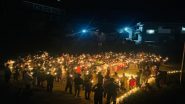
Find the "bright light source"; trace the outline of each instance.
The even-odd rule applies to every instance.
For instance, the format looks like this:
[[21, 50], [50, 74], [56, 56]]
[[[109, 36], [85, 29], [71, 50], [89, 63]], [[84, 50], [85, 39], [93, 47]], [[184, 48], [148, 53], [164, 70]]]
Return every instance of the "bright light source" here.
[[127, 31], [130, 29], [127, 27], [125, 27], [124, 30]]
[[88, 30], [84, 29], [83, 28], [82, 33], [86, 33], [87, 31]]
[[146, 33], [149, 34], [154, 34], [155, 32], [155, 30], [153, 29], [150, 29], [146, 30]]
[[181, 31], [184, 32], [185, 32], [185, 27], [182, 27]]
[[128, 32], [132, 30], [128, 27], [124, 27], [126, 28], [122, 28], [117, 32], [121, 33]]

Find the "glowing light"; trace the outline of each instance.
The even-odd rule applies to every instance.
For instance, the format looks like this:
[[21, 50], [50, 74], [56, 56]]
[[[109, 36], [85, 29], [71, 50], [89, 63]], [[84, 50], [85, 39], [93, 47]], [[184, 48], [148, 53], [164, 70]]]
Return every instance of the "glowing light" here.
[[70, 77], [73, 77], [72, 73], [71, 75], [70, 73]]
[[172, 70], [174, 71], [169, 71], [166, 73], [171, 74], [180, 73], [182, 71], [178, 70]]
[[89, 71], [88, 72], [87, 70], [86, 75], [89, 75]]
[[149, 34], [154, 34], [155, 32], [155, 30], [153, 29], [150, 29], [146, 30], [146, 33]]
[[125, 27], [124, 30], [127, 31], [130, 29], [127, 27]]
[[8, 68], [12, 71], [14, 67], [13, 66], [15, 62], [14, 60], [8, 60], [5, 64], [6, 67], [8, 64]]
[[133, 94], [139, 91], [141, 89], [138, 87], [135, 88], [127, 92], [121, 96], [116, 99], [117, 102], [120, 103], [124, 100], [123, 99], [131, 95], [132, 94]]
[[116, 82], [120, 81], [118, 80], [120, 79], [116, 79]]
[[120, 33], [120, 34], [126, 32], [130, 32], [131, 30], [131, 28], [127, 27], [123, 28], [122, 28], [117, 31]]
[[87, 33], [87, 31], [88, 30], [84, 29], [83, 28], [82, 33]]
[[[38, 68], [46, 74], [56, 75], [56, 69], [60, 68], [65, 70], [62, 70], [62, 74], [64, 74], [65, 75], [67, 70], [72, 71], [70, 70], [77, 69], [77, 66], [82, 67], [84, 66], [86, 69], [80, 73], [85, 74], [91, 74], [90, 72], [93, 70], [95, 70], [97, 74], [100, 72], [104, 75], [105, 74], [107, 69], [109, 68], [111, 69], [114, 67], [120, 66], [123, 67], [128, 67], [129, 64], [132, 63], [138, 64], [142, 62], [153, 62], [157, 61], [161, 62], [165, 61], [165, 62], [169, 60], [169, 58], [168, 57], [164, 58], [159, 55], [152, 54], [146, 53], [140, 53], [136, 54], [130, 53], [122, 53], [106, 52], [103, 54], [89, 55], [91, 54], [83, 54], [76, 56], [74, 56], [70, 54], [63, 54], [62, 56], [58, 56], [54, 57], [50, 56], [47, 52], [42, 52], [44, 53], [33, 55], [29, 55], [25, 57], [18, 59], [16, 59], [16, 62], [12, 60], [8, 60], [8, 62], [4, 64], [6, 65], [8, 63], [12, 65], [8, 65], [10, 69], [14, 70], [15, 68], [13, 67], [17, 66], [21, 69], [19, 70], [26, 70], [25, 66], [27, 66], [27, 69], [31, 71], [35, 68], [37, 69], [38, 66], [42, 68]], [[130, 79], [132, 75], [135, 79], [137, 76], [136, 74], [126, 73], [125, 72], [125, 76], [129, 79]], [[64, 68], [63, 62], [67, 65], [73, 65], [73, 64], [77, 63], [80, 65], [76, 65], [70, 68]], [[120, 97], [120, 102], [124, 97], [129, 96], [130, 93], [134, 93], [134, 91], [131, 91]], [[119, 76], [116, 80], [120, 86], [120, 83], [119, 78], [121, 78], [124, 76], [119, 74], [117, 75]], [[181, 71], [169, 71], [168, 74], [174, 73], [178, 73]], [[96, 82], [96, 79], [91, 80], [91, 84], [92, 83]], [[95, 64], [96, 68], [94, 69], [93, 69], [89, 67], [94, 66]], [[73, 77], [72, 73], [71, 75], [70, 73], [70, 77]], [[110, 76], [111, 75], [114, 73], [110, 72]], [[30, 76], [32, 74], [34, 74], [30, 72]]]
[[184, 32], [185, 32], [185, 27], [182, 27], [181, 31]]
[[163, 58], [163, 62], [167, 62], [169, 59], [167, 56], [164, 60]]
[[91, 83], [94, 83], [94, 80], [91, 80]]

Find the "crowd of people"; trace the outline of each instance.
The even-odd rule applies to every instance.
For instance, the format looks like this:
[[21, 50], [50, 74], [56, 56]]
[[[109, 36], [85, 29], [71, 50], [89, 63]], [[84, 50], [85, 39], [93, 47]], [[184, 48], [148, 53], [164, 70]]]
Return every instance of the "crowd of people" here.
[[[162, 73], [159, 69], [160, 64], [167, 61], [169, 58], [163, 58], [159, 55], [140, 53], [135, 54], [129, 53], [116, 53], [110, 52], [92, 55], [88, 54], [77, 55], [63, 54], [59, 56], [55, 57], [50, 56], [47, 52], [42, 52], [44, 53], [33, 55], [29, 55], [24, 57], [20, 57], [14, 60], [8, 60], [4, 65], [8, 68], [5, 70], [5, 80], [8, 84], [12, 75], [15, 81], [23, 80], [25, 86], [23, 87], [27, 90], [30, 90], [35, 87], [44, 88], [44, 82], [47, 81], [47, 91], [51, 93], [53, 91], [54, 81], [59, 82], [66, 83], [62, 85], [65, 86], [65, 91], [75, 95], [76, 97], [80, 97], [81, 90], [84, 90], [85, 99], [89, 100], [92, 92], [94, 92], [94, 104], [103, 104], [103, 98], [106, 98], [106, 103], [109, 104], [112, 102], [116, 104], [116, 100], [117, 96], [130, 90], [136, 87], [142, 87], [149, 86], [148, 79], [152, 76], [156, 77], [156, 83], [159, 88], [160, 86], [160, 79], [166, 74], [160, 74]], [[138, 67], [136, 68], [137, 72], [136, 74], [129, 74], [125, 72], [129, 70], [130, 64], [134, 64]]]

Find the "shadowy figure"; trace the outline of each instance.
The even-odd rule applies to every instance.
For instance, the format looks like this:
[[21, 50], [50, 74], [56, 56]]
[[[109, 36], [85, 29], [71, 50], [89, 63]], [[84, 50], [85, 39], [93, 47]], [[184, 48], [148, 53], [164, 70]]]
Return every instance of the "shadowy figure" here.
[[9, 68], [5, 68], [4, 72], [5, 82], [6, 83], [8, 84], [10, 82], [11, 74], [12, 74], [10, 69]]
[[48, 92], [52, 92], [54, 80], [54, 76], [53, 75], [52, 76], [50, 72], [47, 76], [47, 90]]
[[81, 79], [80, 76], [82, 75], [78, 74], [76, 78], [74, 79], [75, 87], [75, 96], [81, 97], [80, 96], [80, 85], [84, 84], [83, 83], [82, 77]]
[[92, 90], [94, 91], [94, 104], [103, 104], [103, 97], [104, 89], [102, 85], [102, 83], [99, 83], [95, 85]]
[[90, 99], [90, 96], [92, 84], [90, 80], [91, 79], [88, 79], [84, 81], [85, 93], [85, 99], [88, 100]]
[[113, 102], [113, 104], [117, 104], [116, 103], [117, 92], [119, 87], [116, 83], [115, 85], [114, 78], [111, 78], [110, 81], [109, 85], [107, 87], [107, 104], [110, 104], [111, 102], [111, 98]]
[[73, 83], [72, 74], [70, 77], [70, 74], [68, 74], [66, 79], [67, 79], [66, 83], [65, 92], [67, 92], [68, 88], [71, 95], [72, 93], [72, 87]]

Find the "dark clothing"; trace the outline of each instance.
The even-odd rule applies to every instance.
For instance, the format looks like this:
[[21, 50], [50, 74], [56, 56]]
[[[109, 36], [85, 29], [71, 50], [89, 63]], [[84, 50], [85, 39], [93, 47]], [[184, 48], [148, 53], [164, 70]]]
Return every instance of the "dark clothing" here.
[[116, 96], [115, 95], [107, 94], [107, 104], [110, 104], [111, 103], [110, 99], [111, 101], [111, 97], [113, 101], [113, 104], [116, 104]]
[[62, 70], [59, 68], [57, 71], [56, 80], [58, 83], [61, 79], [61, 74]]
[[103, 76], [100, 74], [98, 74], [98, 83], [104, 84], [103, 83]]
[[141, 75], [142, 72], [141, 71], [137, 72], [137, 74], [136, 83], [138, 87], [141, 87], [140, 81]]
[[156, 81], [156, 85], [159, 89], [160, 87], [160, 77], [158, 76], [156, 76], [155, 83]]
[[94, 104], [103, 104], [103, 95], [104, 89], [102, 85], [103, 84], [98, 84], [93, 87], [94, 95]]
[[25, 95], [26, 96], [30, 95], [31, 93], [32, 95], [32, 91], [31, 87], [33, 78], [32, 77], [28, 72], [25, 72], [23, 79], [24, 78], [23, 80], [25, 85], [25, 88], [23, 92]]
[[39, 69], [38, 68], [34, 68], [33, 71], [33, 81], [34, 79], [33, 84], [34, 86], [38, 86], [38, 77]]
[[9, 83], [11, 77], [11, 73], [10, 69], [5, 69], [5, 82], [8, 83]]
[[38, 71], [37, 76], [37, 81], [38, 79], [37, 86], [40, 87], [43, 85], [42, 82], [42, 76], [40, 71]]
[[104, 81], [104, 86], [103, 84], [104, 90], [104, 99], [107, 95], [107, 86], [109, 85], [110, 81], [110, 77], [106, 77]]
[[78, 77], [74, 79], [75, 87], [75, 96], [79, 96], [80, 92], [80, 85], [83, 84], [83, 80], [79, 77]]
[[47, 90], [48, 92], [52, 92], [53, 86], [54, 78], [50, 73], [47, 77]]
[[119, 86], [112, 82], [107, 86], [107, 104], [110, 104], [111, 102], [111, 97], [113, 101], [113, 104], [116, 104], [117, 91], [119, 87]]
[[103, 104], [103, 99], [101, 98], [94, 98], [94, 104]]
[[75, 85], [75, 96], [80, 96], [80, 85]]
[[75, 85], [79, 85], [83, 84], [83, 79], [79, 77], [75, 78], [74, 81]]
[[157, 75], [156, 76], [156, 85], [159, 89], [161, 86], [161, 84], [166, 84], [167, 74], [167, 72], [165, 71], [158, 71]]
[[16, 80], [17, 82], [19, 75], [19, 71], [16, 67], [15, 72], [13, 76], [15, 81]]
[[89, 91], [85, 90], [85, 99], [89, 100], [90, 98], [91, 91]]
[[68, 88], [71, 95], [72, 93], [72, 87], [73, 81], [72, 77], [68, 76], [67, 79], [65, 91], [67, 92]]
[[90, 99], [90, 96], [92, 84], [90, 81], [91, 80], [88, 80], [84, 82], [85, 90], [85, 97], [86, 99]]

